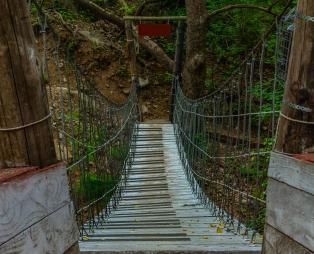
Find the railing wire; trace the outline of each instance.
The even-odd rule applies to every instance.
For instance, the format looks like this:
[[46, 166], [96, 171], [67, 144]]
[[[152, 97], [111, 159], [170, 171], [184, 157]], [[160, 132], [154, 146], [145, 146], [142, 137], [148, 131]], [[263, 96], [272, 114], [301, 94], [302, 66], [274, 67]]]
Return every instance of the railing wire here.
[[[251, 240], [255, 241], [257, 235], [261, 236], [263, 232], [266, 209], [266, 202], [267, 170], [276, 132], [276, 128], [283, 94], [283, 84], [286, 77], [292, 35], [293, 11], [288, 16], [284, 17], [277, 28], [277, 40], [273, 37], [274, 31], [269, 33], [240, 65], [234, 74], [212, 94], [198, 100], [187, 99], [181, 89], [180, 77], [175, 77], [174, 84], [175, 88], [173, 120], [177, 142], [185, 172], [193, 190], [203, 204], [211, 208], [212, 212], [224, 226], [227, 230], [246, 235], [250, 234]], [[273, 56], [276, 50], [276, 57]], [[276, 75], [273, 74], [276, 69]]]
[[75, 208], [81, 236], [84, 237], [96, 227], [104, 223], [111, 211], [117, 206], [128, 175], [128, 169], [133, 161], [132, 137], [137, 131], [136, 123], [138, 114], [137, 105], [136, 84], [133, 84], [130, 94], [126, 102], [119, 106], [109, 102], [96, 88], [92, 81], [82, 75], [80, 68], [76, 65], [68, 46], [54, 30], [53, 24], [48, 24], [49, 19], [39, 5], [31, 5], [34, 18], [33, 25], [38, 38], [38, 45], [42, 54], [41, 65], [42, 63], [43, 78], [47, 86], [48, 101], [52, 115], [52, 124], [54, 131], [54, 141], [57, 152], [58, 159], [66, 162], [71, 193]]

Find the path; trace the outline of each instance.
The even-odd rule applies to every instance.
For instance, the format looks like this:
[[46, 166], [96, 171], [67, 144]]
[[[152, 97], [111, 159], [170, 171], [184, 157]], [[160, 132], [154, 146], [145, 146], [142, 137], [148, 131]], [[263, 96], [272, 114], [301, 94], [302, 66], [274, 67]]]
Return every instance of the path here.
[[117, 210], [112, 213], [107, 223], [93, 232], [86, 241], [80, 242], [80, 248], [83, 253], [167, 253], [171, 252], [202, 253], [236, 253], [240, 254], [259, 253], [261, 248], [259, 245], [253, 245], [242, 237], [229, 232], [217, 233], [217, 219], [211, 216], [211, 212], [200, 204], [191, 191], [189, 184], [184, 174], [176, 143], [172, 124], [140, 124], [136, 145], [135, 161], [131, 169], [125, 192]]

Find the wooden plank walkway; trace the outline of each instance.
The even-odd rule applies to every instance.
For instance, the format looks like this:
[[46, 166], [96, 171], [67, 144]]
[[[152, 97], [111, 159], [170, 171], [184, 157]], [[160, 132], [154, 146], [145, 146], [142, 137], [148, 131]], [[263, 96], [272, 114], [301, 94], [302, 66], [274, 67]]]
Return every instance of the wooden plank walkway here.
[[193, 194], [186, 179], [180, 159], [172, 124], [140, 124], [136, 145], [134, 164], [131, 169], [125, 192], [117, 210], [112, 213], [107, 223], [93, 232], [86, 241], [80, 241], [80, 248], [82, 253], [200, 253], [260, 253], [262, 246], [251, 244], [249, 240], [225, 230], [219, 234], [214, 226], [218, 224], [216, 218], [212, 216], [210, 211], [201, 205]]

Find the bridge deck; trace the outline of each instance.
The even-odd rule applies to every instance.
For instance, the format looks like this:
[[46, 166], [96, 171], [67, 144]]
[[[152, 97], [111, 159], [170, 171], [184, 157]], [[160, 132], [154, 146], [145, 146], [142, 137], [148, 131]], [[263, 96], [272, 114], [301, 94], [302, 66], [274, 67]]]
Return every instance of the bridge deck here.
[[221, 233], [217, 233], [218, 222], [208, 209], [202, 206], [191, 192], [189, 184], [185, 177], [176, 144], [173, 128], [172, 124], [140, 124], [136, 145], [135, 161], [131, 169], [125, 192], [117, 210], [113, 212], [106, 224], [98, 229], [88, 237], [88, 240], [80, 242], [80, 248], [83, 253], [120, 253], [124, 252], [133, 253], [167, 253], [172, 252], [185, 253], [260, 253], [261, 247], [257, 245], [253, 245], [246, 239], [225, 230]]

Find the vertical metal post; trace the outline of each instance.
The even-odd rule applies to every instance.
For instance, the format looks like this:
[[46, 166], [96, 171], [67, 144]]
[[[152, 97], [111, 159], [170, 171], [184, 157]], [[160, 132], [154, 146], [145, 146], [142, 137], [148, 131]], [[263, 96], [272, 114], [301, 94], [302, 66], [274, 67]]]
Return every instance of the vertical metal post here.
[[175, 59], [174, 76], [172, 85], [171, 98], [171, 104], [169, 120], [173, 122], [174, 105], [175, 99], [177, 81], [179, 80], [180, 82], [181, 78], [182, 67], [183, 57], [184, 41], [185, 29], [185, 25], [186, 25], [185, 21], [179, 21], [177, 31], [176, 48]]

